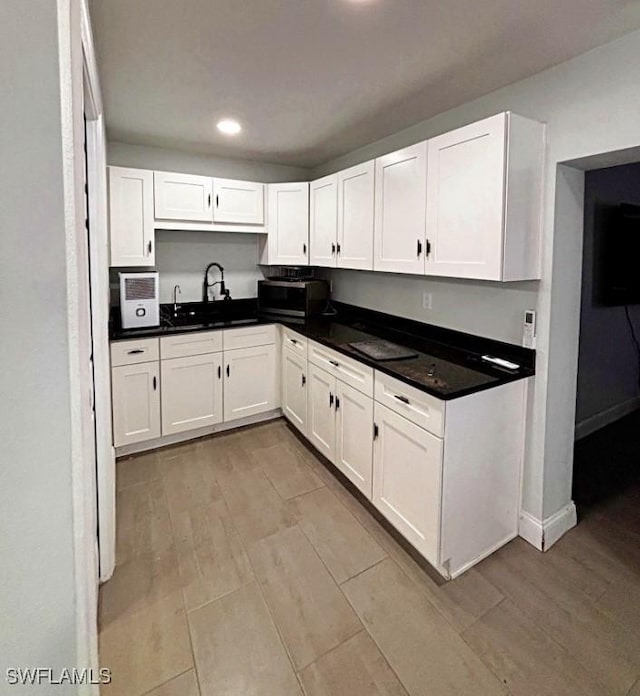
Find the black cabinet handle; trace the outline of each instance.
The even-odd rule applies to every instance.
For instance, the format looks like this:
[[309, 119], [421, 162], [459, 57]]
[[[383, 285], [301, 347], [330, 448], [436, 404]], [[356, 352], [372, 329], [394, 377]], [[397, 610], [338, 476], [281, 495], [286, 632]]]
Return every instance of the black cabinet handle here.
[[307, 252], [307, 244], [305, 243], [303, 243], [303, 254], [306, 254]]
[[373, 438], [375, 441], [378, 437], [379, 433], [379, 429], [377, 424], [375, 423], [374, 422], [373, 429]]
[[422, 253], [422, 244], [421, 240], [418, 239], [417, 242], [417, 256], [419, 257]]
[[157, 390], [157, 378], [155, 375], [153, 378], [153, 387], [154, 391]]
[[432, 247], [430, 240], [427, 239], [426, 242], [426, 257], [429, 257], [430, 253], [431, 253]]
[[335, 401], [335, 408], [337, 411], [340, 407], [340, 401], [338, 396], [336, 396]]
[[296, 345], [297, 345], [298, 341], [296, 339], [290, 338], [289, 337], [290, 342]]
[[151, 254], [152, 250], [152, 243], [151, 239], [148, 243], [147, 247], [148, 251], [148, 254]]
[[217, 209], [219, 206], [219, 197], [220, 196], [216, 195], [215, 200], [215, 205]]
[[304, 387], [306, 383], [306, 377], [303, 373], [301, 377], [301, 385]]
[[230, 377], [230, 367], [229, 363], [226, 367], [226, 373], [227, 377]]
[[337, 253], [340, 254], [341, 252], [341, 246], [339, 242], [337, 245]]
[[140, 354], [144, 353], [145, 352], [144, 349], [132, 349], [134, 350], [129, 350], [128, 353], [129, 355]]
[[330, 407], [332, 407], [334, 402], [334, 397], [333, 393], [330, 392], [329, 399], [329, 403]]
[[406, 404], [408, 404], [410, 403], [409, 399], [405, 396], [401, 395], [394, 395], [394, 398]]
[[222, 375], [221, 376], [222, 371], [221, 366], [218, 366], [217, 373], [218, 371], [218, 378], [220, 379]]
[[332, 255], [336, 253], [336, 245], [337, 244], [333, 243], [331, 245], [331, 253]]
[[335, 367], [339, 367], [339, 363], [336, 361], [330, 359], [328, 362]]

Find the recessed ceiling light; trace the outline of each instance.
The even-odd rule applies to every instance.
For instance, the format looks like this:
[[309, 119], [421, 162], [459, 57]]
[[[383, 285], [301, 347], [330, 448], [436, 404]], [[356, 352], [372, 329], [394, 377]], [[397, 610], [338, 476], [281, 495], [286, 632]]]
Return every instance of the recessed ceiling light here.
[[217, 127], [219, 131], [226, 135], [236, 135], [242, 131], [242, 128], [239, 122], [233, 119], [222, 119], [217, 123]]

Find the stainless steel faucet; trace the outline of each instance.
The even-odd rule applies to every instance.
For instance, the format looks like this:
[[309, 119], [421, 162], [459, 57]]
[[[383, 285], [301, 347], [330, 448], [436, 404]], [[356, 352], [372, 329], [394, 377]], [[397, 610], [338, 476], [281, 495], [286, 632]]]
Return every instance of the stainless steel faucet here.
[[174, 286], [173, 295], [173, 300], [174, 308], [173, 313], [175, 318], [176, 317], [178, 312], [177, 295], [178, 294], [182, 295], [181, 294], [181, 289], [180, 285], [176, 285]]

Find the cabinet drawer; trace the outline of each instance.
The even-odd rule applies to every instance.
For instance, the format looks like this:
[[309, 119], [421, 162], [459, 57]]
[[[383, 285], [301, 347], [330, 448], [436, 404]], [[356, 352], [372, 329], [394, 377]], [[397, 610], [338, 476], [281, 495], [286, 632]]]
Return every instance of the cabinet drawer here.
[[438, 437], [444, 437], [445, 410], [445, 402], [424, 392], [376, 370], [375, 375], [375, 400], [393, 410], [415, 424], [427, 430]]
[[373, 397], [373, 369], [355, 360], [323, 346], [313, 341], [309, 341], [308, 356], [309, 361], [333, 375], [348, 385], [369, 396]]
[[181, 334], [173, 336], [163, 337], [160, 340], [160, 351], [162, 359], [185, 357], [212, 353], [221, 352], [223, 348], [223, 340], [222, 331], [210, 331], [206, 332], [198, 332]]
[[110, 344], [111, 356], [111, 363], [113, 367], [127, 365], [156, 361], [159, 359], [159, 347], [157, 338], [148, 338], [114, 342]]
[[282, 333], [282, 346], [291, 350], [296, 354], [307, 359], [308, 343], [308, 339], [300, 334], [284, 326], [281, 327]]
[[262, 325], [252, 326], [234, 329], [224, 329], [224, 350], [227, 350], [274, 344], [276, 343], [276, 324]]

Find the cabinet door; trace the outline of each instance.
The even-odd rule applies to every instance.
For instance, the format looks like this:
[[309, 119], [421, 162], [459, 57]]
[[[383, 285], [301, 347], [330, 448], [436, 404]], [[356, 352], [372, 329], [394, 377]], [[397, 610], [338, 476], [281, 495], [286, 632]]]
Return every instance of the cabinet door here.
[[443, 445], [441, 440], [382, 405], [375, 403], [374, 418], [377, 435], [374, 441], [373, 503], [378, 509], [429, 562], [438, 565]]
[[110, 266], [155, 266], [153, 203], [153, 172], [149, 171], [116, 167], [109, 167], [109, 194]]
[[310, 199], [310, 264], [314, 266], [336, 267], [338, 208], [338, 176], [334, 174], [310, 183], [309, 195]]
[[162, 360], [161, 365], [162, 387], [162, 434], [167, 435], [212, 425], [222, 422], [222, 396], [223, 392], [222, 369], [222, 357], [220, 353], [216, 353]]
[[335, 410], [335, 401], [336, 381], [334, 377], [317, 366], [309, 363], [308, 368], [308, 413], [307, 436], [311, 443], [328, 459], [333, 462], [335, 458], [336, 425]]
[[373, 160], [343, 171], [338, 174], [338, 229], [337, 266], [343, 268], [370, 270], [373, 268], [374, 206], [374, 191], [375, 163]]
[[424, 273], [424, 263], [427, 166], [426, 141], [376, 159], [375, 190], [374, 270], [383, 271], [420, 274]]
[[261, 183], [218, 178], [214, 178], [213, 182], [214, 204], [213, 218], [215, 222], [264, 225], [264, 206], [265, 186]]
[[306, 359], [297, 354], [292, 350], [286, 348], [282, 349], [282, 409], [284, 416], [306, 436], [307, 426], [307, 363]]
[[160, 402], [158, 362], [121, 366], [112, 368], [113, 425], [114, 445], [117, 447], [160, 437]]
[[212, 179], [207, 177], [183, 174], [161, 172], [155, 171], [154, 176], [155, 219], [212, 222]]
[[501, 279], [503, 249], [505, 169], [506, 114], [501, 114], [428, 140], [427, 215], [427, 238], [430, 244], [430, 251], [426, 264], [427, 273], [445, 276], [497, 280]]
[[224, 351], [224, 373], [225, 378], [224, 393], [224, 421], [226, 422], [269, 411], [275, 409], [277, 404], [277, 378], [276, 345], [267, 345], [263, 346]]
[[372, 493], [373, 443], [372, 435], [373, 421], [373, 400], [367, 396], [338, 380], [336, 386], [336, 441], [335, 464], [367, 498], [371, 501]]
[[268, 188], [268, 234], [269, 256], [268, 263], [272, 265], [308, 264], [309, 210], [309, 186], [307, 182], [297, 183], [270, 184]]

